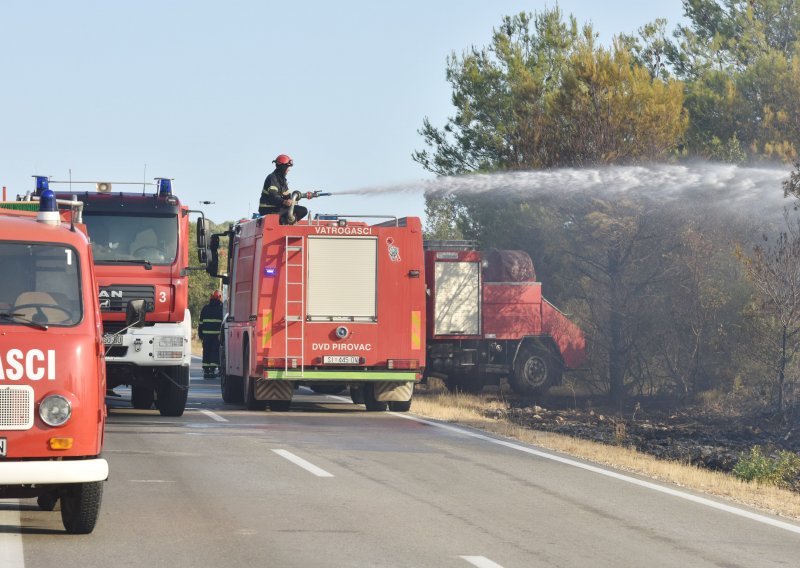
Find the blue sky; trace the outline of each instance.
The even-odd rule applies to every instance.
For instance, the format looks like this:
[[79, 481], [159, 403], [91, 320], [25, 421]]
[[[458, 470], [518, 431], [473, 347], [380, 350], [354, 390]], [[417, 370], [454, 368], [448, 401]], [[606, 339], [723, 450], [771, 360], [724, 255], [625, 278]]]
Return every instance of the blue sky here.
[[[424, 147], [418, 131], [425, 116], [440, 127], [453, 112], [444, 71], [448, 54], [487, 44], [504, 14], [541, 11], [555, 2], [494, 0], [376, 2], [341, 0], [337, 2], [201, 1], [4, 0], [0, 5], [0, 182], [12, 196], [33, 188], [32, 174], [77, 180], [137, 181], [158, 176], [173, 177], [175, 192], [192, 208], [201, 208], [216, 222], [244, 217], [256, 209], [261, 186], [277, 153], [289, 153], [296, 164], [288, 176], [291, 189], [341, 191], [410, 183], [433, 178], [410, 158], [413, 151]], [[620, 32], [631, 33], [657, 17], [667, 18], [671, 30], [682, 16], [681, 0], [562, 0], [557, 4], [581, 23], [591, 22], [605, 44]], [[422, 193], [330, 197], [306, 203], [313, 211], [363, 214], [424, 215]]]

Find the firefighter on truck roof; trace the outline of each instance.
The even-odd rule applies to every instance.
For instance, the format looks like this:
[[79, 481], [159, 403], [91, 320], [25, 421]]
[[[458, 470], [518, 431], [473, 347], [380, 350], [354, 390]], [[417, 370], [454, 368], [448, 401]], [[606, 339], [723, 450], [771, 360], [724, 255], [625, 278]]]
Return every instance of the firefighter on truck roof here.
[[[288, 171], [293, 165], [293, 160], [287, 155], [281, 154], [274, 160], [275, 170], [266, 177], [259, 202], [259, 215], [280, 214], [280, 224], [289, 224], [288, 214], [293, 202], [286, 178]], [[296, 221], [305, 217], [308, 211], [304, 206], [294, 205], [294, 217]]]
[[220, 293], [217, 289], [211, 295], [209, 303], [202, 308], [199, 320], [198, 334], [202, 342], [203, 350], [202, 368], [204, 378], [212, 378], [216, 376], [219, 366], [219, 350], [220, 346], [219, 337], [223, 315], [223, 310]]

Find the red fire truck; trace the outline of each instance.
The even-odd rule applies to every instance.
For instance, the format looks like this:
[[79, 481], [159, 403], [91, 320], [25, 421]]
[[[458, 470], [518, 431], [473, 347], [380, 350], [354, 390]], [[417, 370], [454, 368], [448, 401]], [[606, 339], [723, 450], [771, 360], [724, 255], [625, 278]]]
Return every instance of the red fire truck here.
[[[120, 182], [50, 182], [79, 186], [93, 183], [98, 191], [62, 191], [56, 195], [63, 199], [76, 199], [84, 203], [84, 220], [92, 242], [103, 322], [109, 389], [121, 385], [131, 385], [132, 403], [136, 409], [149, 409], [154, 403], [163, 416], [182, 416], [188, 395], [192, 328], [188, 302], [189, 236], [189, 211], [172, 192], [171, 179], [156, 178], [156, 184], [136, 182], [143, 187], [142, 192], [116, 192], [111, 189]], [[144, 299], [146, 308], [145, 327], [125, 329], [126, 305], [133, 299]], [[156, 193], [149, 193], [146, 187], [155, 185]]]
[[223, 280], [227, 285], [227, 317], [223, 325], [220, 368], [223, 399], [227, 402], [244, 402], [248, 409], [288, 410], [296, 386], [307, 385], [320, 393], [349, 387], [353, 402], [364, 403], [368, 411], [409, 410], [415, 382], [420, 379], [424, 364], [425, 283], [423, 276], [422, 228], [419, 218], [404, 218], [369, 224], [357, 218], [327, 215], [282, 226], [276, 214], [236, 223], [227, 233], [212, 236], [209, 272], [216, 275], [218, 237], [229, 236], [228, 268]]
[[108, 478], [108, 464], [100, 456], [103, 442], [106, 381], [102, 336], [102, 324], [97, 297], [92, 255], [85, 229], [80, 223], [78, 202], [76, 212], [59, 214], [53, 192], [42, 191], [40, 203], [0, 203], [0, 264], [4, 271], [0, 292], [0, 498], [37, 498], [41, 509], [53, 510], [57, 501], [61, 500], [61, 515], [66, 530], [71, 533], [88, 533], [93, 530], [99, 513], [104, 480]]
[[478, 251], [472, 241], [425, 241], [425, 267], [428, 292], [427, 349], [427, 375], [444, 378], [448, 388], [475, 392], [507, 375], [512, 388], [520, 394], [538, 394], [561, 382], [563, 369], [578, 369], [584, 362], [585, 338], [579, 328], [542, 296], [541, 282], [537, 282], [531, 257], [526, 252], [501, 250]]

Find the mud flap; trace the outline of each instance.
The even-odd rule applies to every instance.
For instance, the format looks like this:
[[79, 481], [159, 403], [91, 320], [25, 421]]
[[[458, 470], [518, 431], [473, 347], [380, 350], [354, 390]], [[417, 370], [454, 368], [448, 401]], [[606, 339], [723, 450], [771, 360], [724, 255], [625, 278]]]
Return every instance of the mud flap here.
[[414, 382], [411, 381], [407, 382], [378, 382], [374, 383], [375, 400], [383, 402], [398, 401], [404, 402], [411, 400], [413, 392]]
[[294, 389], [294, 385], [291, 381], [273, 380], [258, 378], [255, 383], [254, 392], [256, 400], [291, 400]]

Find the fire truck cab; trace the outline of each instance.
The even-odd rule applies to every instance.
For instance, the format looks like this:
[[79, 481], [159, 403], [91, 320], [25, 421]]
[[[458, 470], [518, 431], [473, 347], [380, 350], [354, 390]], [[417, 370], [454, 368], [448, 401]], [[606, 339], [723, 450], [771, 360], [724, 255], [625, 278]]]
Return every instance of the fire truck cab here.
[[51, 511], [60, 499], [62, 519], [67, 532], [75, 534], [91, 533], [99, 515], [104, 483], [108, 476], [108, 464], [101, 456], [106, 411], [105, 404], [106, 377], [102, 338], [102, 324], [97, 297], [91, 247], [77, 211], [59, 214], [54, 194], [48, 190], [42, 193], [40, 203], [0, 203], [0, 261], [4, 274], [0, 288], [0, 498], [37, 498], [40, 508]]
[[[96, 191], [61, 191], [56, 195], [65, 199], [76, 199], [84, 203], [84, 219], [93, 247], [95, 266], [99, 287], [98, 293], [103, 322], [109, 388], [130, 384], [132, 404], [136, 409], [150, 409], [154, 404], [163, 416], [182, 416], [188, 396], [191, 353], [191, 318], [188, 305], [189, 235], [189, 211], [172, 191], [171, 179], [156, 177], [156, 183], [145, 183], [141, 192], [111, 190], [120, 182], [67, 182], [72, 185], [95, 184]], [[128, 301], [137, 299], [145, 301], [146, 323], [142, 328], [127, 328], [125, 320]], [[148, 187], [154, 185], [156, 190], [152, 193]]]
[[392, 219], [370, 225], [352, 216], [325, 215], [284, 226], [276, 214], [236, 223], [227, 233], [212, 236], [210, 271], [214, 275], [218, 259], [214, 246], [220, 235], [229, 237], [228, 272], [223, 276], [228, 314], [223, 324], [220, 367], [222, 395], [225, 402], [243, 402], [248, 409], [288, 410], [295, 388], [303, 384], [318, 392], [335, 392], [348, 386], [353, 402], [365, 404], [368, 411], [407, 411], [410, 407], [415, 382], [420, 380], [424, 365], [425, 286], [423, 273], [422, 229], [419, 218]]

